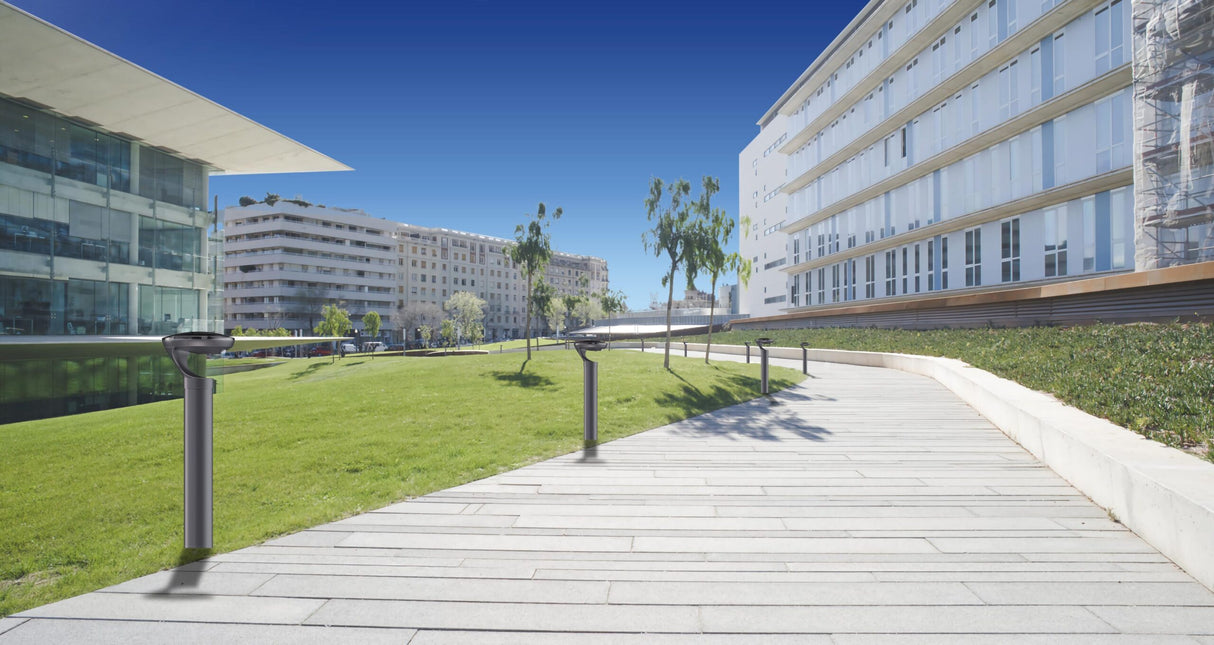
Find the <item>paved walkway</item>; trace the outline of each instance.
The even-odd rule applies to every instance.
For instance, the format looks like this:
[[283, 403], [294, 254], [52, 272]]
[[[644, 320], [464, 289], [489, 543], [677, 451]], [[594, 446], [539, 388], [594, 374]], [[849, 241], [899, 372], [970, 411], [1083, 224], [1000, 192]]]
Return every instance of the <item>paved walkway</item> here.
[[811, 363], [813, 378], [791, 391], [603, 445], [592, 458], [574, 454], [393, 506], [29, 611], [0, 622], [0, 642], [139, 642], [574, 643], [1110, 643], [1214, 644], [1214, 596], [1009, 440], [935, 381], [897, 371]]

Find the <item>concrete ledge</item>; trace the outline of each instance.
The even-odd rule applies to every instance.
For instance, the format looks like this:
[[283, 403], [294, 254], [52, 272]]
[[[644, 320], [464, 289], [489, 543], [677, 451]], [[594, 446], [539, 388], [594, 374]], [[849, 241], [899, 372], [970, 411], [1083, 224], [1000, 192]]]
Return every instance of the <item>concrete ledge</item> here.
[[[898, 354], [809, 348], [808, 360], [897, 369], [934, 378], [979, 412], [1019, 444], [1210, 589], [1214, 590], [1214, 464], [1148, 439], [1129, 430], [1071, 407], [1044, 393], [1030, 389], [955, 359]], [[772, 358], [801, 361], [801, 348], [775, 347], [770, 349]], [[713, 353], [745, 355], [746, 346], [712, 345]], [[683, 343], [674, 340], [670, 351], [681, 354]], [[688, 343], [688, 350], [702, 352], [705, 345]], [[752, 362], [758, 362], [758, 348], [751, 347]], [[646, 350], [662, 348], [660, 343], [646, 343]]]

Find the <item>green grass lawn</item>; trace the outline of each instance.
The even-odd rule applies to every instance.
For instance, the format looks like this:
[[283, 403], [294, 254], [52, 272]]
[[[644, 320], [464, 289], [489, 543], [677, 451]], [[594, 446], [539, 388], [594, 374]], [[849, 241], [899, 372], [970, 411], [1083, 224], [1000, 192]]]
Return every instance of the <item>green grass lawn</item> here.
[[[905, 353], [956, 358], [1033, 389], [1045, 391], [1074, 406], [1168, 445], [1179, 447], [1214, 460], [1214, 325], [1177, 323], [1029, 328], [913, 331], [873, 329], [834, 329], [742, 331], [713, 334], [712, 343], [739, 344], [764, 336], [772, 337], [777, 345], [796, 346], [808, 341], [809, 347]], [[703, 335], [693, 342], [703, 342]]]
[[[287, 533], [505, 471], [582, 447], [582, 364], [574, 352], [537, 352], [521, 374], [519, 354], [434, 358], [364, 357], [297, 359], [278, 366], [224, 377], [224, 390], [214, 398], [214, 551], [229, 551]], [[0, 426], [0, 616], [123, 581], [201, 556], [182, 552], [182, 401], [176, 400], [100, 412]], [[600, 440], [607, 441], [758, 396], [758, 366], [672, 357], [670, 373], [655, 354], [600, 352]], [[789, 386], [803, 378], [796, 370], [772, 369], [772, 390]]]

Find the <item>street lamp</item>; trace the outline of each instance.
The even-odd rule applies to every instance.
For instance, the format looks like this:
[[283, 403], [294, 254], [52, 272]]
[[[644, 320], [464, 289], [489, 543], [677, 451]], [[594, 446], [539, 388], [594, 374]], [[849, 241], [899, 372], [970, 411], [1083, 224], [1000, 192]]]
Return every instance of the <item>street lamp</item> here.
[[188, 366], [189, 354], [216, 354], [232, 347], [235, 341], [233, 337], [211, 332], [188, 332], [163, 337], [162, 342], [171, 359], [184, 376], [184, 548], [210, 549], [212, 545], [212, 517], [213, 505], [212, 482], [213, 473], [212, 458], [213, 451], [212, 400], [215, 384], [214, 380], [194, 373]]

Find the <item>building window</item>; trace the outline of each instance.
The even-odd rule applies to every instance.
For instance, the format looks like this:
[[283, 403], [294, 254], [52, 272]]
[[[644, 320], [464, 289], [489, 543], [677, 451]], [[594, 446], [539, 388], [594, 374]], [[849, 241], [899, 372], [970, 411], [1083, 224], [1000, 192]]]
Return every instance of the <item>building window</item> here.
[[941, 255], [941, 289], [948, 289], [948, 237], [944, 235], [941, 239], [941, 247], [940, 251]]
[[1020, 218], [1014, 218], [1001, 223], [1001, 282], [1007, 282], [1020, 281]]
[[1067, 232], [1065, 212], [1065, 206], [1044, 210], [1044, 274], [1046, 278], [1067, 275]]
[[1122, 0], [1116, 0], [1112, 3], [1096, 10], [1095, 15], [1095, 54], [1096, 74], [1102, 74], [1124, 63], [1125, 57], [1124, 39], [1126, 18], [1122, 11], [1126, 3]]
[[866, 273], [865, 290], [865, 298], [870, 299], [875, 298], [875, 255], [870, 255], [865, 258], [865, 269]]
[[896, 296], [896, 251], [892, 250], [885, 253], [885, 296]]
[[818, 271], [818, 294], [817, 301], [819, 305], [825, 303], [825, 268], [820, 268]]
[[840, 302], [840, 265], [838, 264], [831, 265], [832, 275], [831, 302]]
[[800, 302], [799, 297], [799, 293], [800, 275], [793, 275], [791, 280], [790, 297], [791, 306], [799, 306]]
[[965, 256], [966, 286], [981, 286], [981, 228], [975, 228], [965, 232], [966, 247]]
[[902, 247], [902, 294], [910, 293], [909, 286], [909, 249], [906, 247]]

